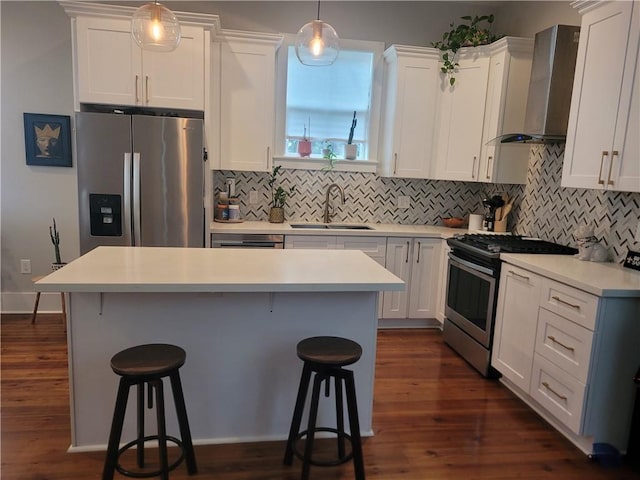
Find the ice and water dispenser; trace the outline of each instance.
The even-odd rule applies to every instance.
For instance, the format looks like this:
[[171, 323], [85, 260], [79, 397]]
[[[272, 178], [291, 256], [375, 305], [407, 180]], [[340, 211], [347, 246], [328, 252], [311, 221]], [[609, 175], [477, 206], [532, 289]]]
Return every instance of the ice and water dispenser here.
[[121, 200], [121, 195], [105, 194], [89, 194], [90, 204], [90, 228], [92, 236], [122, 236], [122, 223]]

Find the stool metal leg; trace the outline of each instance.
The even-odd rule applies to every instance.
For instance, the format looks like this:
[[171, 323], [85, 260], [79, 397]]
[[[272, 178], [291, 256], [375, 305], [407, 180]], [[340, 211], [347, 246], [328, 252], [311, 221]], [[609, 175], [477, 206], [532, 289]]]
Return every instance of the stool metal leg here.
[[178, 371], [170, 375], [170, 379], [180, 432], [188, 474], [191, 475], [197, 473], [197, 467], [187, 414], [180, 377]]
[[308, 364], [304, 363], [293, 416], [283, 462], [286, 465], [291, 465], [292, 463], [295, 441], [300, 429], [301, 422], [304, 409], [304, 405], [307, 394], [311, 376], [311, 370]]
[[34, 308], [32, 316], [31, 323], [34, 324], [36, 320], [37, 312], [40, 298], [41, 292], [37, 292], [35, 301]]
[[347, 403], [352, 442], [352, 447], [355, 475], [356, 480], [365, 480], [365, 473], [359, 423], [356, 398], [355, 385], [353, 372], [349, 370], [342, 370], [346, 388]]
[[[337, 435], [338, 457], [339, 459], [343, 459], [345, 455], [344, 426], [343, 405], [342, 380], [339, 376], [334, 376], [335, 388], [335, 393], [336, 413], [338, 436]], [[327, 382], [329, 382], [328, 378]]]
[[314, 439], [319, 401], [321, 384], [323, 380], [329, 381], [328, 378], [321, 374], [316, 373], [314, 381], [307, 430], [306, 441], [303, 459], [303, 466], [301, 478], [303, 480], [308, 480], [309, 476]]
[[136, 447], [136, 454], [138, 467], [142, 469], [145, 465], [144, 456], [144, 447], [145, 427], [144, 410], [145, 388], [145, 384], [140, 382], [137, 386], [137, 437], [138, 441]]
[[160, 475], [162, 480], [169, 480], [169, 471], [167, 447], [164, 401], [163, 386], [162, 378], [148, 383], [155, 389], [156, 397], [156, 412], [157, 422], [158, 444], [160, 467]]
[[108, 443], [108, 447], [102, 476], [102, 480], [113, 480], [115, 469], [118, 462], [118, 458], [119, 444], [123, 426], [129, 391], [131, 384], [125, 378], [121, 378], [119, 385], [112, 424]]

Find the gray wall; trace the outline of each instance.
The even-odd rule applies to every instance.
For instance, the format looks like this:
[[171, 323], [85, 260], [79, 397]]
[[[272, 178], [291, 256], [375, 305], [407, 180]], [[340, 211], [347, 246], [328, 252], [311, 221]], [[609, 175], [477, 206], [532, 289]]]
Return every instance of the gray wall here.
[[[54, 257], [48, 231], [52, 216], [56, 218], [62, 238], [61, 247], [63, 260], [70, 261], [79, 254], [75, 168], [33, 167], [25, 164], [22, 116], [23, 112], [73, 115], [73, 90], [70, 21], [56, 1], [24, 2], [2, 0], [0, 4], [1, 30], [1, 117], [2, 125], [0, 150], [1, 170], [1, 273], [2, 311], [27, 311], [32, 308], [32, 293], [31, 275], [19, 274], [19, 259], [31, 259], [34, 274], [48, 272]], [[321, 5], [321, 16], [333, 25], [342, 37], [406, 44], [427, 45], [432, 41], [439, 39], [450, 23], [463, 15], [496, 13], [496, 31], [512, 35], [529, 35], [554, 23], [579, 23], [579, 17], [567, 2], [367, 2], [324, 1]], [[297, 2], [209, 2], [163, 2], [175, 10], [219, 14], [223, 28], [292, 33], [316, 16], [316, 2]], [[120, 4], [139, 5], [144, 2], [114, 2]]]

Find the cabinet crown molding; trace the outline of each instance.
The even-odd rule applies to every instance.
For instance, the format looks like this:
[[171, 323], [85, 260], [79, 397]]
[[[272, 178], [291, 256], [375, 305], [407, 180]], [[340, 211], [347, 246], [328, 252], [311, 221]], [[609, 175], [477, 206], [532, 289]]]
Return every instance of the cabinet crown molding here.
[[435, 48], [431, 47], [412, 46], [406, 45], [393, 44], [384, 51], [384, 59], [390, 59], [400, 54], [404, 56], [412, 56], [424, 58], [432, 57], [435, 58], [439, 58], [439, 50]]
[[263, 33], [261, 32], [244, 31], [225, 29], [221, 29], [215, 40], [223, 41], [227, 40], [240, 41], [246, 41], [254, 43], [261, 43], [267, 45], [272, 45], [278, 48], [284, 39], [284, 34]]
[[[81, 1], [63, 0], [57, 1], [63, 8], [65, 12], [69, 17], [86, 16], [123, 19], [124, 18], [131, 18], [136, 9], [135, 7], [94, 3]], [[199, 13], [173, 11], [181, 24], [201, 27], [211, 32], [214, 39], [220, 29], [220, 20], [218, 15]]]

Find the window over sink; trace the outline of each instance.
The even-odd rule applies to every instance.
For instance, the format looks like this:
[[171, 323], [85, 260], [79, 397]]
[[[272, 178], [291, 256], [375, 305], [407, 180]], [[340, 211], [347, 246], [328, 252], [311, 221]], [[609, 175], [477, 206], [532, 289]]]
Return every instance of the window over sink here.
[[[329, 166], [329, 158], [333, 158], [333, 165], [336, 170], [365, 171], [375, 171], [380, 110], [380, 88], [382, 77], [382, 55], [385, 43], [340, 39], [341, 50], [337, 59], [331, 66], [303, 66], [296, 57], [293, 36], [287, 36], [278, 52], [277, 71], [276, 156], [273, 160], [287, 168], [320, 169]], [[345, 160], [345, 149], [355, 111], [357, 121], [352, 141], [357, 147], [356, 160]], [[310, 142], [310, 155], [303, 157], [298, 153], [299, 142], [305, 139]]]

